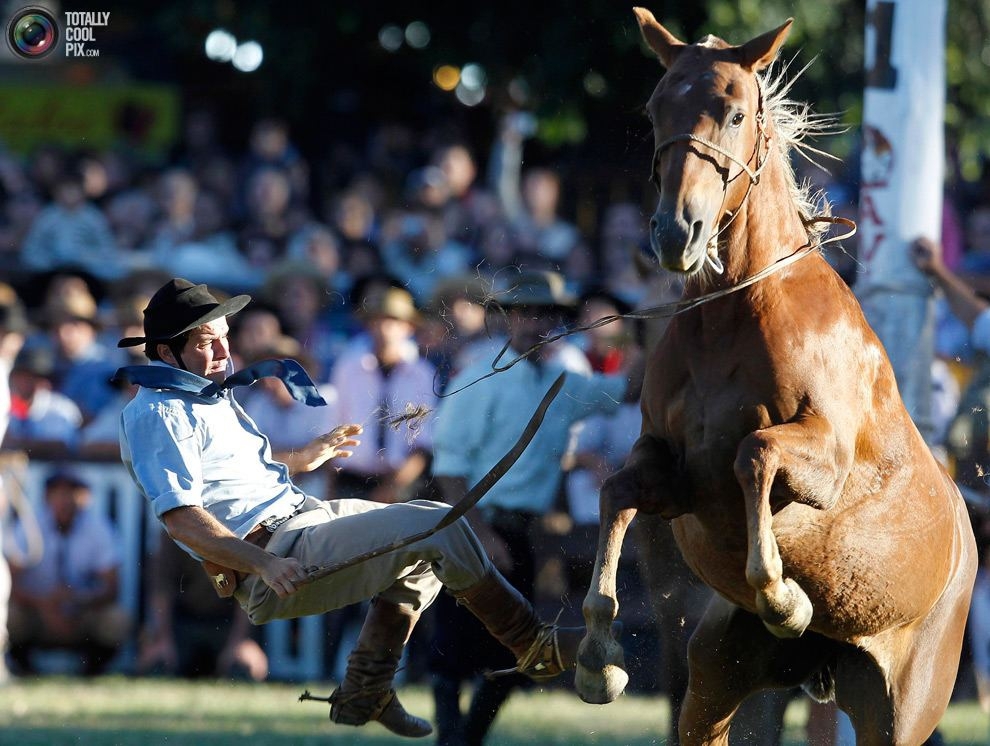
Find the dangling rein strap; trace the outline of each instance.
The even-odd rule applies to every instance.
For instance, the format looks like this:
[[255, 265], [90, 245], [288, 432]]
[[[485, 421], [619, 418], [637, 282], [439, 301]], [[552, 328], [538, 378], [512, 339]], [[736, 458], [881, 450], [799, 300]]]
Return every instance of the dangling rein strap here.
[[453, 506], [433, 528], [404, 538], [332, 565], [307, 567], [308, 581], [312, 582], [425, 539], [450, 525], [463, 516], [499, 481], [518, 459], [529, 444], [540, 427], [548, 409], [562, 388], [567, 374], [561, 373], [544, 396], [516, 443], [483, 478], [470, 489], [466, 495]]

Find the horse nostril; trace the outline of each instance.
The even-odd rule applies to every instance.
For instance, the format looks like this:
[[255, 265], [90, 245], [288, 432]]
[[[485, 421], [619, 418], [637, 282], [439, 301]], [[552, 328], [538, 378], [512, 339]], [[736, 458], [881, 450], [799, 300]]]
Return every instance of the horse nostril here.
[[703, 227], [702, 221], [698, 220], [693, 223], [691, 227], [691, 234], [688, 246], [693, 246], [700, 238]]
[[656, 217], [652, 217], [650, 220], [649, 225], [651, 231], [656, 232], [658, 225], [658, 221]]

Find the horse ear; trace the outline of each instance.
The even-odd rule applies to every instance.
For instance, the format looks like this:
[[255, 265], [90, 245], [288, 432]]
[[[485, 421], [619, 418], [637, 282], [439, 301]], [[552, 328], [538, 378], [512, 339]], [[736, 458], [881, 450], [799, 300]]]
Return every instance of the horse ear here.
[[675, 37], [660, 24], [649, 10], [639, 7], [634, 7], [633, 11], [637, 18], [643, 39], [656, 54], [664, 67], [670, 68], [685, 45]]
[[792, 17], [779, 27], [751, 40], [738, 48], [742, 56], [742, 66], [754, 72], [758, 72], [765, 68], [772, 63], [778, 52], [788, 35], [793, 21]]

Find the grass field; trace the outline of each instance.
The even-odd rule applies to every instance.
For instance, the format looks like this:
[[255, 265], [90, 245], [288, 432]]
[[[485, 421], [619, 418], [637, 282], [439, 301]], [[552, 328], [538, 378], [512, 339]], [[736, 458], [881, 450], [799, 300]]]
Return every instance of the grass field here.
[[[115, 676], [91, 680], [63, 677], [22, 679], [0, 690], [0, 744], [12, 746], [149, 746], [163, 743], [172, 746], [212, 746], [255, 743], [276, 746], [333, 743], [364, 746], [415, 742], [395, 737], [376, 724], [357, 729], [329, 723], [326, 704], [296, 701], [305, 687], [292, 684], [201, 683], [160, 679], [135, 679]], [[572, 692], [557, 690], [549, 692], [522, 692], [515, 694], [504, 708], [488, 741], [491, 746], [613, 744], [631, 746], [662, 744], [668, 715], [667, 703], [662, 697], [626, 696], [607, 706], [584, 705]], [[946, 743], [971, 746], [990, 743], [988, 720], [972, 702], [952, 705], [941, 727]], [[797, 702], [788, 710], [785, 746], [804, 744], [805, 704]], [[432, 700], [426, 687], [412, 686], [401, 689], [403, 701], [411, 711], [424, 716], [432, 716]], [[324, 696], [328, 691], [313, 685], [312, 693]], [[417, 743], [434, 743], [431, 738]]]

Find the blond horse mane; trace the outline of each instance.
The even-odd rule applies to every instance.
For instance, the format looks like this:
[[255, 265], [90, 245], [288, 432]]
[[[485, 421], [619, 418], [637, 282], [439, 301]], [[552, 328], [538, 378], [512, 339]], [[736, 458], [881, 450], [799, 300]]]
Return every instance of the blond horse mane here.
[[807, 228], [809, 241], [816, 242], [829, 228], [828, 223], [808, 223], [811, 217], [831, 215], [831, 207], [823, 190], [817, 188], [807, 180], [799, 183], [796, 178], [791, 158], [792, 151], [814, 165], [827, 171], [820, 163], [820, 159], [839, 160], [834, 156], [808, 144], [805, 139], [841, 133], [844, 129], [835, 115], [814, 113], [808, 103], [792, 100], [789, 95], [795, 83], [808, 68], [810, 62], [788, 81], [785, 76], [793, 61], [775, 64], [758, 75], [763, 94], [765, 111], [773, 125], [774, 138], [772, 142], [779, 152], [785, 171], [790, 194]]

